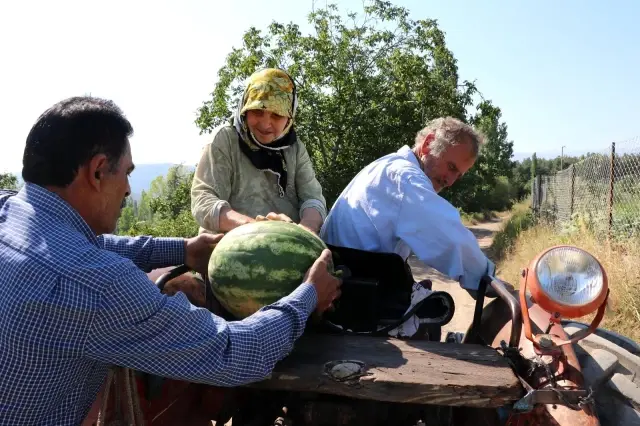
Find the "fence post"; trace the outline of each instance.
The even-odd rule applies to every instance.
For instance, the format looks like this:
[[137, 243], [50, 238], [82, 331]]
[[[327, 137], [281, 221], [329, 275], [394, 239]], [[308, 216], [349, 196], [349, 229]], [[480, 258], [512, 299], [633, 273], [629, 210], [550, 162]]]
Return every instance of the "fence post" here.
[[536, 186], [535, 177], [532, 177], [531, 180], [531, 209], [535, 214], [536, 204]]
[[573, 215], [574, 209], [574, 205], [575, 183], [575, 164], [570, 165], [571, 171], [571, 175], [570, 196], [570, 212], [569, 219], [571, 222]]
[[546, 177], [543, 181], [543, 176], [539, 176], [538, 178], [539, 188], [539, 204], [542, 212], [542, 207], [543, 201], [547, 201], [545, 199], [545, 192], [546, 188], [543, 187], [543, 185], [548, 186], [548, 180]]
[[534, 179], [535, 195], [535, 202], [536, 208], [535, 213], [536, 217], [539, 217], [541, 210], [541, 198], [542, 194], [541, 177], [540, 175], [536, 175]]
[[546, 188], [542, 187], [544, 186], [546, 182], [547, 184], [546, 179], [544, 181], [542, 175], [538, 175], [540, 176], [537, 176], [538, 182], [538, 202], [539, 210], [538, 208], [539, 218], [543, 213], [543, 201], [547, 201], [544, 198]]
[[608, 215], [609, 213], [608, 222], [608, 236], [609, 242], [611, 239], [612, 228], [613, 222], [613, 214], [614, 192], [615, 166], [615, 142], [612, 142], [611, 148], [610, 165], [610, 175], [609, 196]]

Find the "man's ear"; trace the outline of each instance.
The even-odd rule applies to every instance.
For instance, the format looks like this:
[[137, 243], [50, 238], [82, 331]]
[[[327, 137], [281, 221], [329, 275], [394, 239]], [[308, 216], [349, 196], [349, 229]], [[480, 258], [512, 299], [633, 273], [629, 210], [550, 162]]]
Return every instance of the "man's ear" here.
[[89, 161], [86, 172], [88, 181], [90, 185], [99, 191], [101, 187], [102, 180], [107, 172], [109, 164], [108, 160], [105, 154], [97, 154]]
[[420, 154], [427, 157], [430, 151], [430, 144], [434, 141], [435, 137], [435, 133], [432, 132], [427, 135], [421, 146], [420, 150]]

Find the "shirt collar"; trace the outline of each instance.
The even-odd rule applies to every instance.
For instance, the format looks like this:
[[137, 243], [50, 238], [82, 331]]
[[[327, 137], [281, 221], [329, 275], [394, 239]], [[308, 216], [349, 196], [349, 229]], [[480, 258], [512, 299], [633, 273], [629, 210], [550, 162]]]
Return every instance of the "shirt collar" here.
[[421, 173], [432, 188], [433, 188], [433, 184], [431, 180], [427, 175], [422, 168], [422, 166], [419, 161], [412, 149], [409, 146], [405, 145], [397, 151], [397, 154], [411, 163], [415, 167], [419, 169]]
[[405, 145], [404, 146], [400, 148], [397, 152], [397, 154], [409, 161], [415, 166], [422, 170], [421, 166], [416, 156], [413, 151], [409, 146]]
[[98, 245], [98, 241], [97, 237], [86, 222], [74, 208], [57, 194], [33, 183], [25, 182], [23, 187], [16, 195], [17, 198], [31, 205], [35, 211], [42, 210], [56, 220], [64, 223], [85, 236], [93, 244]]

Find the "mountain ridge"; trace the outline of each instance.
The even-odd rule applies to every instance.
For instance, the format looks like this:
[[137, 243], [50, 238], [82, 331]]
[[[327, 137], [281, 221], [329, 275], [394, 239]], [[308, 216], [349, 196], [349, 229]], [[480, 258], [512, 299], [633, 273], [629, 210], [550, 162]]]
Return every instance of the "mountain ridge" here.
[[131, 190], [131, 198], [139, 201], [142, 191], [148, 191], [153, 180], [160, 176], [166, 176], [170, 168], [177, 166], [181, 166], [186, 168], [192, 172], [196, 167], [175, 163], [150, 163], [146, 164], [137, 164], [129, 179]]
[[[189, 171], [193, 171], [196, 167], [183, 164], [175, 163], [148, 163], [144, 164], [137, 164], [134, 170], [129, 177], [129, 181], [131, 188], [131, 193], [130, 197], [135, 200], [139, 200], [141, 196], [142, 191], [148, 191], [153, 180], [159, 176], [166, 176], [171, 167], [180, 166], [187, 168]], [[18, 184], [21, 186], [23, 182], [21, 174], [21, 170], [17, 172], [10, 172], [18, 178]]]

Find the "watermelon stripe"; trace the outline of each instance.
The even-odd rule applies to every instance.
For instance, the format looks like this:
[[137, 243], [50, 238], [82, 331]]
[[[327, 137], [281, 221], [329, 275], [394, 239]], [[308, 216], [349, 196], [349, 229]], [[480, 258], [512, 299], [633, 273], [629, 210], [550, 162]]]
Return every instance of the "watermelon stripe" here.
[[299, 286], [306, 272], [312, 265], [326, 246], [318, 237], [295, 224], [271, 221], [272, 222], [256, 222], [238, 227], [225, 235], [217, 245], [212, 254], [209, 264], [209, 277], [214, 295], [226, 309], [238, 318], [243, 318], [255, 312], [263, 306], [274, 302], [290, 293]]
[[[221, 239], [220, 243], [226, 240], [234, 239], [240, 236], [249, 235], [255, 235], [266, 234], [272, 237], [280, 236], [277, 234], [286, 235], [290, 238], [295, 238], [301, 244], [307, 245], [310, 244], [320, 250], [327, 249], [326, 245], [319, 237], [312, 233], [303, 229], [297, 225], [287, 223], [278, 221], [265, 221], [263, 222], [256, 222], [246, 225], [254, 225], [252, 226], [241, 226], [236, 228], [228, 233]], [[292, 226], [298, 227], [294, 230]]]

